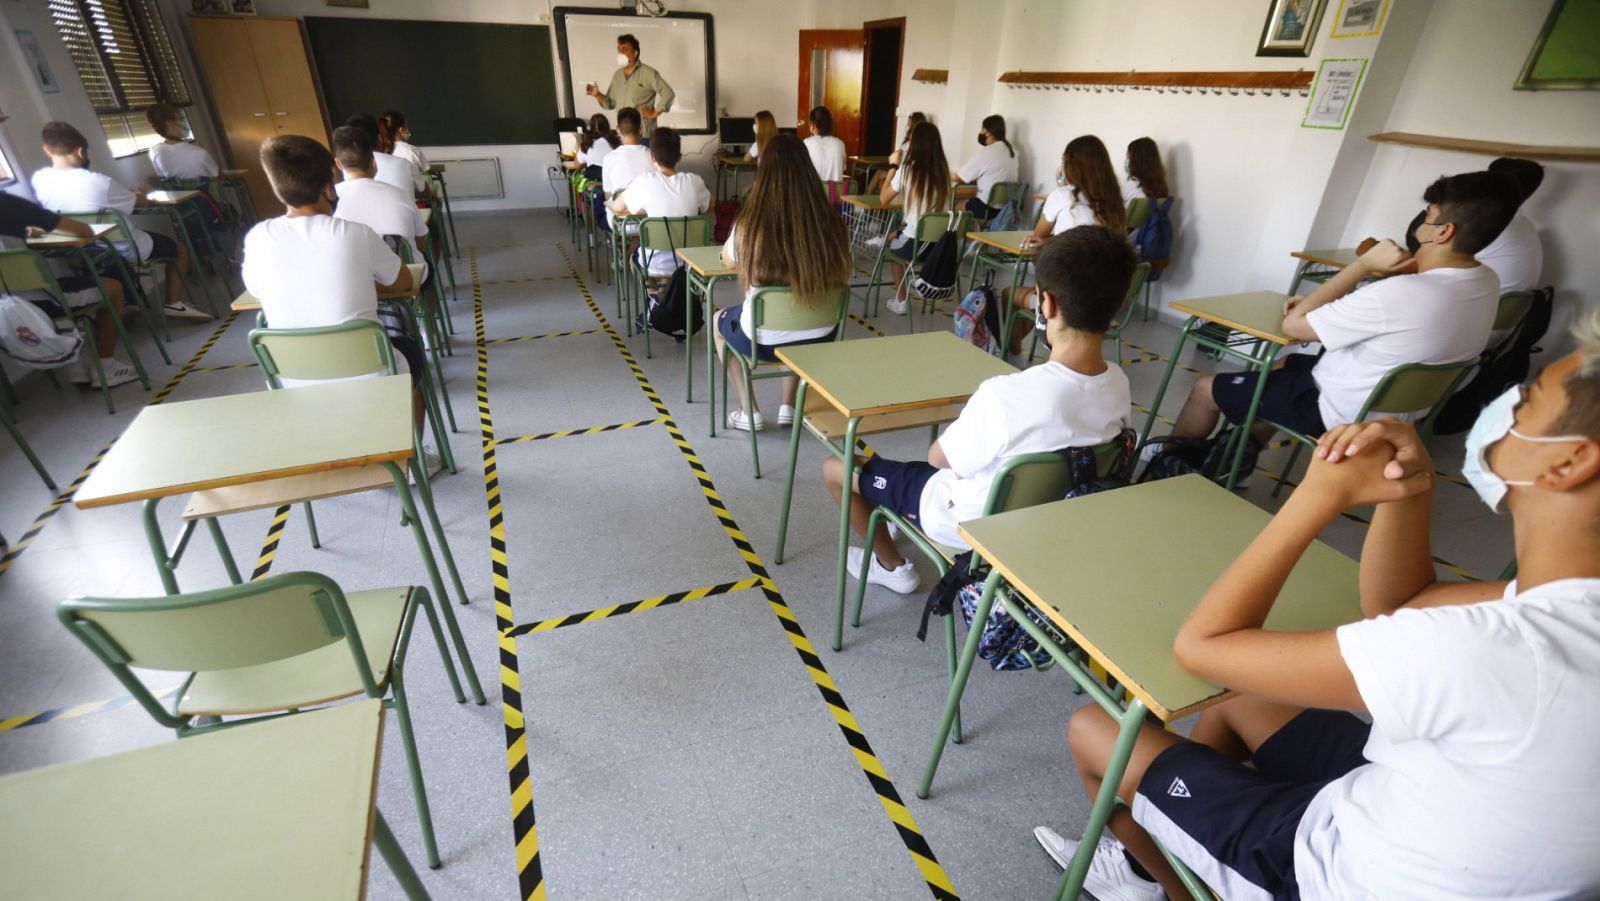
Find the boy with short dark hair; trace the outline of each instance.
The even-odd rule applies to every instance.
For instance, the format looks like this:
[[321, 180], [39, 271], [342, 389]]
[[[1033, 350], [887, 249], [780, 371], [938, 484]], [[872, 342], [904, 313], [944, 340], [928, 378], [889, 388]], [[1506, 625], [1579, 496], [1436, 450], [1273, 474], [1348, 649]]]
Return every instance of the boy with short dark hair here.
[[[968, 547], [957, 531], [958, 523], [981, 516], [994, 475], [1004, 461], [1017, 455], [1092, 446], [1114, 439], [1126, 425], [1131, 407], [1129, 384], [1124, 371], [1104, 358], [1102, 339], [1127, 292], [1138, 259], [1125, 237], [1097, 225], [1084, 225], [1050, 239], [1034, 257], [1050, 357], [1043, 364], [1015, 373], [991, 378], [978, 387], [961, 414], [930, 447], [926, 461], [858, 460], [851, 510], [852, 525], [863, 536], [873, 507], [884, 506], [914, 523], [933, 541], [962, 548]], [[873, 552], [864, 577], [899, 593], [915, 592], [920, 580], [911, 562], [901, 555], [883, 525], [868, 537]], [[824, 463], [825, 482], [837, 503], [842, 495], [843, 462], [831, 455]], [[862, 578], [864, 549], [851, 548], [847, 563], [852, 575]]]
[[375, 160], [375, 173], [373, 177], [379, 182], [390, 185], [410, 197], [424, 194], [428, 188], [423, 173], [410, 161], [378, 150], [379, 128], [376, 118], [369, 114], [359, 113], [348, 118], [345, 125], [359, 129], [366, 134]]
[[[710, 193], [701, 177], [695, 173], [678, 172], [675, 167], [682, 158], [680, 137], [676, 130], [662, 126], [656, 130], [648, 149], [655, 171], [637, 177], [611, 205], [618, 214], [655, 217], [687, 217], [699, 215], [709, 208], [711, 201]], [[647, 267], [650, 275], [664, 277], [670, 275], [680, 263], [668, 249], [646, 251], [641, 248], [639, 261]]]
[[413, 256], [419, 262], [428, 230], [415, 203], [401, 190], [375, 179], [375, 151], [365, 130], [350, 126], [341, 126], [332, 133], [332, 146], [335, 162], [344, 178], [334, 186], [339, 201], [334, 214], [337, 218], [357, 222], [366, 225], [381, 236], [392, 236], [414, 244], [416, 252]]
[[[131, 190], [108, 176], [89, 169], [88, 142], [82, 133], [68, 123], [52, 120], [42, 130], [43, 149], [51, 161], [51, 166], [37, 170], [31, 178], [32, 190], [42, 206], [58, 212], [89, 212], [104, 209], [116, 210], [127, 221], [132, 241], [114, 242], [115, 249], [130, 262], [136, 257], [146, 262], [165, 262], [165, 315], [174, 318], [210, 320], [210, 316], [185, 304], [182, 299], [184, 275], [188, 265], [187, 251], [180, 243], [166, 235], [149, 233], [133, 227], [130, 221], [139, 198], [149, 191], [148, 186], [142, 184]], [[137, 289], [137, 285], [124, 285], [124, 292]], [[104, 274], [115, 277], [119, 274], [114, 268]]]
[[605, 157], [601, 164], [602, 176], [602, 187], [607, 203], [605, 228], [609, 230], [614, 220], [614, 213], [608, 204], [636, 179], [655, 170], [649, 151], [641, 142], [641, 117], [637, 110], [627, 106], [617, 113], [617, 128], [621, 144]]

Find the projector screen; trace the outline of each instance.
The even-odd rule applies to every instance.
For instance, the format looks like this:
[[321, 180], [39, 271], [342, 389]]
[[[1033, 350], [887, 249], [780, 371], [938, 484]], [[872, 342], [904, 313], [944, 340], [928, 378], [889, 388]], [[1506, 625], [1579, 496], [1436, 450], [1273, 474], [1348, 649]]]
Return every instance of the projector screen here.
[[659, 17], [630, 15], [611, 9], [556, 7], [553, 11], [557, 30], [558, 50], [566, 81], [566, 107], [570, 115], [586, 119], [596, 112], [605, 112], [615, 125], [615, 111], [605, 111], [585, 91], [586, 84], [595, 83], [603, 93], [618, 67], [616, 44], [618, 36], [632, 33], [640, 43], [640, 61], [655, 68], [675, 93], [672, 109], [658, 118], [657, 124], [694, 134], [714, 134], [716, 97], [712, 16], [707, 13], [673, 13]]

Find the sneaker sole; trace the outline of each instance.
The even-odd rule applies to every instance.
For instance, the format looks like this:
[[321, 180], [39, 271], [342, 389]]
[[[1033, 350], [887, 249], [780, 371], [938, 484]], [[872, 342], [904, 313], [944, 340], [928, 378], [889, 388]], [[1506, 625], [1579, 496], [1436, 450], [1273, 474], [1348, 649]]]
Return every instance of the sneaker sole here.
[[1065, 859], [1046, 841], [1045, 836], [1040, 833], [1040, 827], [1036, 827], [1034, 831], [1034, 836], [1040, 845], [1062, 870], [1066, 870], [1070, 864], [1070, 857]]

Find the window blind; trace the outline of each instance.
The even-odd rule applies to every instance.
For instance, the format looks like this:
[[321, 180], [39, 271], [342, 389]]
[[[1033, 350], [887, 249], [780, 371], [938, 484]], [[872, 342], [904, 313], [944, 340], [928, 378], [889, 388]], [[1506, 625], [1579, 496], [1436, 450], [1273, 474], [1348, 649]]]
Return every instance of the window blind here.
[[191, 101], [187, 86], [157, 5], [153, 0], [48, 0], [51, 17], [65, 44], [75, 68], [97, 113], [137, 113], [160, 101], [186, 107]]

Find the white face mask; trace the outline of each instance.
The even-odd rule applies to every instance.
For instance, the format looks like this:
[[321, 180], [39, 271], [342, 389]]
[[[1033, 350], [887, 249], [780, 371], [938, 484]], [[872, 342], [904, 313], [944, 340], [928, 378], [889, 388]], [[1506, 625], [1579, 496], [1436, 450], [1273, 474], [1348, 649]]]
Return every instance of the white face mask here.
[[1518, 385], [1510, 388], [1484, 408], [1475, 422], [1466, 440], [1462, 474], [1488, 507], [1496, 513], [1503, 512], [1502, 503], [1510, 487], [1530, 487], [1536, 483], [1530, 480], [1505, 480], [1493, 472], [1487, 459], [1488, 448], [1508, 436], [1535, 443], [1551, 443], [1588, 441], [1586, 436], [1569, 435], [1557, 436], [1532, 436], [1521, 433], [1514, 426], [1516, 407], [1522, 399], [1522, 387]]
[[1124, 172], [1125, 176], [1131, 176], [1130, 164], [1129, 160], [1125, 156], [1123, 167]]
[[619, 52], [617, 55], [617, 64], [621, 67], [626, 67], [629, 62], [628, 56]]
[[1055, 178], [1057, 186], [1067, 186], [1067, 180], [1063, 167], [1059, 166], [1058, 167], [1055, 174]]

